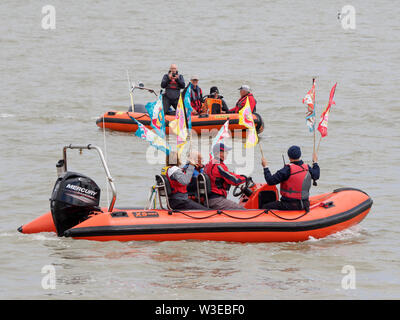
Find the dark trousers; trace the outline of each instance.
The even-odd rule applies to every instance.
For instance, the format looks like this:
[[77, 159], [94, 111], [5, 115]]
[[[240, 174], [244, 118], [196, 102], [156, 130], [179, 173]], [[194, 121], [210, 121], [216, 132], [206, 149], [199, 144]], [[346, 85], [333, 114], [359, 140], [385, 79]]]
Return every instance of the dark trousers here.
[[209, 210], [209, 209], [199, 203], [194, 201], [190, 199], [184, 200], [171, 199], [170, 198], [169, 203], [172, 209], [179, 210]]
[[262, 206], [263, 209], [273, 209], [285, 211], [292, 210], [304, 210], [309, 211], [309, 207], [310, 205], [309, 200], [283, 200], [281, 199], [280, 201], [276, 201], [267, 203]]
[[[175, 115], [175, 111], [179, 100], [179, 95], [178, 98], [174, 98], [168, 97], [165, 93], [163, 96], [163, 107], [164, 113], [165, 115], [170, 114]], [[168, 111], [170, 110], [170, 106], [172, 106], [175, 110], [173, 111]]]

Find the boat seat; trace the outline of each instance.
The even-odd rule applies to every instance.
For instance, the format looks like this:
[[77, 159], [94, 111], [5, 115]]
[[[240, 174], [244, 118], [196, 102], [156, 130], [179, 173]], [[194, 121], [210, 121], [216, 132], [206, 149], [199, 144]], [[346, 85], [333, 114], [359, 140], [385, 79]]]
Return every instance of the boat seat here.
[[203, 173], [199, 173], [198, 177], [197, 178], [197, 199], [200, 204], [203, 197], [204, 201], [203, 205], [209, 208], [209, 205], [208, 196], [211, 192], [211, 183], [210, 178], [207, 174]]
[[169, 197], [171, 194], [171, 187], [169, 182], [167, 178], [163, 175], [157, 175], [155, 176], [156, 182], [155, 188], [158, 195], [160, 205], [161, 209], [165, 209], [163, 205], [162, 197], [163, 198], [165, 199], [166, 206], [168, 210], [172, 210], [172, 209], [169, 203]]
[[265, 191], [260, 191], [258, 197], [258, 201], [259, 203], [258, 208], [262, 208], [263, 206], [264, 205], [268, 203], [278, 201], [279, 199], [278, 197], [277, 199], [277, 194], [275, 191], [271, 190], [263, 190]]

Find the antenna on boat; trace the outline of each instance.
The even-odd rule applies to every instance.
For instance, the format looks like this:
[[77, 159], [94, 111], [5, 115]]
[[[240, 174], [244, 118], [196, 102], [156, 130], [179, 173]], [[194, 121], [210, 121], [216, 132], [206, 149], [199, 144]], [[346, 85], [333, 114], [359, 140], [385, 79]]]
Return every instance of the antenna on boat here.
[[131, 103], [131, 108], [132, 110], [130, 111], [134, 112], [134, 108], [133, 95], [134, 86], [132, 86], [132, 84], [130, 80], [129, 72], [128, 68], [127, 70], [128, 87], [129, 90]]

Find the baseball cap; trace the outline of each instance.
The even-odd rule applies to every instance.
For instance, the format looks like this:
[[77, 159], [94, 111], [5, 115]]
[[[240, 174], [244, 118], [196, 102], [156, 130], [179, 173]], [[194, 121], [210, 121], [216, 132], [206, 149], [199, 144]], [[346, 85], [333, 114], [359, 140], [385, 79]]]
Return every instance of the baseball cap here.
[[237, 90], [244, 90], [250, 92], [250, 87], [247, 85], [243, 85]]
[[232, 150], [232, 148], [223, 144], [224, 143], [217, 143], [213, 148], [213, 152], [214, 154], [218, 154], [222, 151], [228, 151]]
[[191, 80], [199, 80], [199, 79], [198, 75], [193, 75], [191, 78]]

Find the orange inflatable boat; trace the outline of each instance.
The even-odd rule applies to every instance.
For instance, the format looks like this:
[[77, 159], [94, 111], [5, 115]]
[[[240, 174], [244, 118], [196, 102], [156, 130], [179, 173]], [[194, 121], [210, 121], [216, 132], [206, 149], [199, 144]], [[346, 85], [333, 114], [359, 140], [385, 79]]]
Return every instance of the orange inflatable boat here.
[[[144, 112], [109, 111], [95, 121], [99, 128], [106, 128], [111, 130], [127, 132], [134, 132], [138, 129], [138, 125], [131, 117], [136, 119], [148, 128], [152, 130], [150, 116]], [[240, 131], [242, 137], [246, 137], [246, 127], [239, 124], [239, 114], [206, 114], [202, 115], [192, 115], [191, 119], [192, 123], [192, 128], [198, 135], [210, 132], [214, 129], [217, 132], [224, 123], [229, 119], [229, 128], [231, 132]], [[260, 115], [254, 112], [253, 117], [257, 132], [260, 134], [264, 129], [264, 124]], [[169, 122], [175, 119], [175, 115], [165, 115], [166, 129], [166, 134], [172, 133], [169, 127]]]
[[[64, 146], [64, 159], [59, 161], [59, 176], [53, 190], [50, 202], [51, 211], [17, 229], [22, 233], [55, 232], [60, 236], [99, 241], [134, 241], [141, 240], [170, 241], [191, 239], [202, 240], [245, 242], [263, 242], [304, 241], [312, 237], [318, 239], [348, 228], [361, 222], [369, 212], [373, 202], [371, 198], [363, 191], [351, 188], [343, 188], [327, 193], [310, 197], [310, 211], [283, 211], [258, 209], [264, 204], [278, 199], [278, 192], [275, 186], [254, 183], [248, 178], [245, 184], [234, 189], [234, 196], [240, 196], [239, 202], [244, 206], [243, 210], [228, 210], [182, 211], [170, 209], [168, 200], [169, 190], [168, 180], [160, 175], [156, 175], [156, 183], [151, 189], [152, 191], [148, 208], [114, 208], [116, 197], [115, 188], [100, 149], [94, 146]], [[100, 189], [93, 180], [83, 175], [67, 171], [66, 162], [66, 151], [68, 149], [96, 149], [99, 153], [114, 195], [109, 208], [99, 208]], [[192, 196], [206, 206], [208, 202], [209, 181], [206, 175], [200, 173], [197, 183], [198, 192]], [[153, 208], [154, 199], [158, 197], [159, 208]]]

